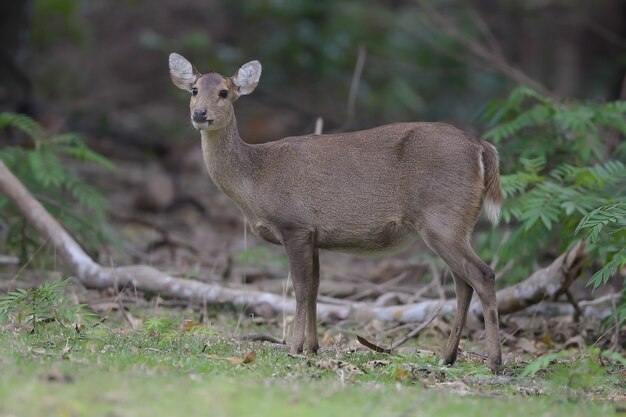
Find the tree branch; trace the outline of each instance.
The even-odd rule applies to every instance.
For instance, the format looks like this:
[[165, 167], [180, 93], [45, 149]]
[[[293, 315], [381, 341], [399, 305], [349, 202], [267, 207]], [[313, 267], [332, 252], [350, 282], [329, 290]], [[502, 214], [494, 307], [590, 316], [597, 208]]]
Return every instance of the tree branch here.
[[[490, 49], [472, 39], [458, 30], [456, 25], [449, 19], [445, 17], [440, 13], [426, 0], [416, 0], [416, 3], [420, 6], [433, 29], [444, 34], [458, 43], [473, 54], [487, 63], [499, 72], [515, 82], [529, 87], [543, 95], [557, 100], [559, 98], [539, 82], [533, 79], [518, 68], [509, 63], [496, 45], [492, 41]], [[482, 33], [491, 33], [486, 23], [479, 18], [477, 14], [474, 14], [474, 19]]]

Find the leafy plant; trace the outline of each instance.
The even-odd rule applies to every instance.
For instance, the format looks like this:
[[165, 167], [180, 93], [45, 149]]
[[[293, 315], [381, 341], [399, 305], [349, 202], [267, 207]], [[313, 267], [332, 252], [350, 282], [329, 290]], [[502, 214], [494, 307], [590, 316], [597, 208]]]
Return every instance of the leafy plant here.
[[[7, 113], [0, 113], [0, 130], [11, 127], [25, 134], [32, 142], [32, 148], [16, 146], [7, 146], [0, 148], [0, 158], [41, 202], [51, 214], [59, 219], [81, 242], [87, 248], [93, 250], [107, 239], [104, 211], [105, 199], [100, 193], [69, 170], [63, 162], [67, 157], [97, 164], [110, 170], [114, 170], [114, 165], [106, 158], [88, 148], [79, 134], [67, 133], [52, 135], [47, 135], [38, 123], [29, 117], [21, 114]], [[6, 199], [0, 196], [0, 220], [9, 226], [7, 241], [10, 247], [19, 248], [22, 260], [26, 260], [28, 248], [35, 245], [37, 241], [32, 231], [27, 228], [19, 212], [11, 207]]]
[[490, 102], [481, 114], [492, 128], [483, 136], [497, 145], [501, 153], [502, 169], [502, 189], [506, 198], [502, 213], [503, 220], [511, 226], [510, 238], [498, 248], [503, 263], [514, 262], [516, 267], [507, 275], [514, 280], [526, 276], [534, 267], [534, 263], [542, 261], [541, 254], [551, 257], [561, 252], [581, 238], [580, 231], [588, 231], [590, 243], [587, 248], [591, 258], [603, 264], [603, 268], [592, 277], [591, 283], [596, 287], [607, 280], [623, 263], [626, 238], [624, 231], [624, 206], [626, 202], [626, 166], [620, 159], [623, 145], [609, 152], [604, 138], [610, 133], [626, 134], [626, 102], [599, 103], [574, 101], [558, 102], [525, 87], [519, 87], [512, 92], [507, 100]]
[[571, 351], [564, 350], [560, 352], [544, 355], [530, 362], [521, 373], [520, 377], [534, 377], [540, 372], [545, 372], [547, 377], [546, 388], [554, 393], [563, 393], [574, 398], [580, 398], [581, 394], [593, 392], [598, 389], [598, 382], [602, 381], [609, 384], [619, 382], [618, 376], [607, 375], [608, 366], [626, 366], [626, 359], [618, 353], [609, 350], [603, 351], [596, 347], [590, 347], [574, 358]]
[[97, 316], [83, 305], [71, 302], [64, 292], [64, 288], [71, 283], [71, 278], [50, 283], [46, 282], [36, 289], [18, 289], [9, 293], [0, 300], [0, 321], [13, 321], [18, 324], [27, 323], [33, 326], [33, 331], [37, 332], [45, 323], [56, 322], [64, 326], [73, 324], [80, 325], [93, 325], [97, 320]]
[[189, 320], [184, 321], [181, 326], [180, 319], [168, 317], [151, 317], [145, 320], [142, 331], [145, 335], [156, 339], [156, 343], [161, 347], [165, 347], [174, 343], [180, 339], [184, 332], [203, 335], [214, 335], [215, 333], [212, 329], [205, 327], [200, 323]]
[[150, 317], [145, 321], [143, 329], [146, 335], [155, 337], [159, 340], [163, 339], [170, 340], [177, 336], [177, 320], [172, 318], [162, 317]]
[[611, 276], [614, 275], [619, 268], [626, 266], [626, 203], [616, 203], [598, 207], [586, 215], [582, 219], [577, 227], [576, 232], [584, 230], [592, 243], [596, 244], [600, 242], [611, 248], [606, 257], [606, 262], [604, 266], [591, 277], [589, 283], [595, 288], [606, 283]]

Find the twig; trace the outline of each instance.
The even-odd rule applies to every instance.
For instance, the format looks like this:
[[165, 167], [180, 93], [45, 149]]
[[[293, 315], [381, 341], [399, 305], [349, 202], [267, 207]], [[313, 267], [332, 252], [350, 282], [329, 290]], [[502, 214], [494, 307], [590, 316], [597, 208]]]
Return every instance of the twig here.
[[365, 283], [370, 287], [348, 297], [346, 298], [349, 300], [358, 300], [364, 298], [368, 296], [387, 292], [387, 291], [395, 289], [390, 287], [391, 285], [401, 281], [407, 276], [408, 272], [404, 271], [393, 278], [380, 284], [368, 282]]
[[431, 323], [438, 315], [446, 302], [443, 298], [438, 306], [431, 314], [428, 318], [406, 335], [397, 341], [393, 343], [389, 348], [377, 345], [369, 341], [361, 336], [357, 335], [358, 342], [367, 347], [377, 352], [382, 353], [392, 353], [396, 349], [405, 343], [409, 340], [415, 337]]
[[515, 264], [514, 260], [510, 259], [504, 266], [501, 270], [497, 271], [495, 274], [495, 280], [497, 281], [501, 280], [503, 276], [507, 274], [510, 270], [512, 270]]
[[400, 346], [405, 343], [412, 338], [416, 337], [419, 333], [429, 325], [439, 314], [443, 307], [445, 303], [445, 299], [442, 299], [439, 305], [427, 319], [401, 339], [393, 343], [391, 349], [396, 349]]
[[[508, 240], [510, 237], [510, 231], [508, 228], [503, 234], [503, 235], [498, 245], [499, 248], [503, 246]], [[491, 269], [495, 271], [498, 265], [499, 261], [499, 257], [497, 253], [496, 251], [496, 253], [490, 264]], [[505, 267], [506, 269], [506, 264]]]
[[[614, 331], [612, 339], [613, 344], [611, 350], [616, 353], [619, 349], [620, 343], [620, 324], [621, 324], [617, 313], [613, 314], [614, 327]], [[612, 299], [612, 309], [615, 313], [617, 310], [617, 306], [616, 299]]]
[[321, 117], [316, 118], [314, 133], [316, 135], [321, 135], [323, 131], [324, 121], [325, 120]]
[[432, 276], [432, 282], [441, 300], [445, 300], [445, 294], [442, 283], [442, 275], [436, 265], [432, 258], [428, 263]]
[[500, 53], [484, 46], [459, 31], [454, 23], [434, 9], [429, 2], [424, 0], [415, 0], [424, 12], [426, 16], [430, 20], [432, 28], [446, 35], [457, 42], [473, 54], [489, 64], [502, 74], [519, 84], [525, 85], [545, 96], [558, 99], [554, 93], [519, 69], [510, 64]]
[[358, 46], [357, 59], [352, 78], [346, 112], [346, 121], [340, 130], [344, 130], [350, 127], [354, 119], [355, 111], [356, 98], [367, 55], [365, 47], [362, 44]]
[[583, 314], [583, 313], [578, 303], [571, 292], [570, 288], [566, 289], [564, 293], [569, 303], [573, 306], [574, 310], [573, 321], [575, 322], [579, 322], [580, 318]]
[[140, 325], [140, 321], [132, 316], [125, 308], [121, 300], [118, 300], [118, 303], [119, 309], [121, 313], [124, 318], [128, 323], [130, 326], [132, 330], [136, 330], [139, 326]]
[[497, 55], [504, 58], [504, 55], [501, 46], [490, 27], [476, 10], [470, 9], [469, 15], [470, 15], [476, 26], [481, 32], [485, 38], [489, 45], [492, 51]]

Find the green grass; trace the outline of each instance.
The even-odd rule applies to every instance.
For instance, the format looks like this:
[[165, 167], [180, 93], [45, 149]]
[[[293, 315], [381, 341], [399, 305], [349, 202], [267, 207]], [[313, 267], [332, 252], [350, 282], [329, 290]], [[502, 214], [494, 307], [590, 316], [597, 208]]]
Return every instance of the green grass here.
[[[566, 415], [570, 416], [613, 415], [616, 406], [610, 401], [590, 401], [594, 394], [604, 398], [625, 387], [604, 372], [596, 372], [591, 386], [601, 385], [600, 391], [587, 389], [579, 393], [549, 391], [550, 381], [539, 377], [520, 378], [521, 368], [509, 367], [506, 375], [492, 376], [481, 362], [464, 359], [452, 368], [441, 367], [436, 357], [411, 355], [391, 357], [371, 352], [350, 352], [346, 350], [327, 350], [314, 357], [292, 357], [284, 350], [263, 343], [231, 340], [218, 335], [215, 330], [180, 331], [175, 321], [165, 321], [137, 330], [97, 328], [77, 333], [74, 329], [48, 324], [41, 333], [30, 334], [22, 330], [7, 329], [0, 334], [0, 416], [269, 416], [397, 416], [414, 415], [461, 416], [544, 415]], [[362, 373], [321, 366], [331, 360], [339, 360], [357, 367]], [[229, 358], [243, 358], [249, 350], [257, 353], [256, 360], [245, 365], [232, 363]], [[372, 360], [388, 361], [379, 366], [372, 366]], [[551, 395], [536, 395], [548, 391]]]

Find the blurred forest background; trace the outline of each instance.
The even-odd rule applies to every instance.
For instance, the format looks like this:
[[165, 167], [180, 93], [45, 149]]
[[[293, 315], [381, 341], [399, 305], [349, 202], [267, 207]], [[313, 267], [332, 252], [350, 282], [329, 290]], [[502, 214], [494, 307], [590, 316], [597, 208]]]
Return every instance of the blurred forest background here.
[[[588, 238], [583, 277], [577, 284], [579, 298], [592, 298], [588, 280], [603, 293], [616, 294], [611, 309], [621, 326], [626, 316], [623, 294], [626, 232], [626, 145], [626, 3], [620, 0], [441, 1], [219, 0], [117, 0], [21, 0], [0, 4], [0, 110], [7, 112], [0, 121], [0, 157], [102, 264], [122, 264], [141, 260], [198, 280], [249, 280], [286, 276], [286, 262], [279, 249], [252, 240], [244, 241], [243, 220], [236, 207], [217, 191], [203, 169], [197, 132], [190, 127], [186, 94], [170, 84], [166, 56], [174, 50], [191, 60], [201, 72], [215, 71], [229, 76], [244, 62], [257, 58], [263, 65], [262, 81], [253, 95], [237, 101], [236, 109], [241, 136], [251, 143], [313, 132], [316, 117], [324, 118], [324, 131], [356, 130], [399, 121], [446, 121], [498, 145], [506, 202], [501, 226], [493, 231], [481, 222], [475, 240], [481, 255], [495, 266], [503, 286], [523, 279], [584, 238]], [[383, 281], [410, 267], [415, 272], [405, 281], [414, 285], [416, 275], [428, 276], [430, 269], [419, 263], [429, 252], [416, 248], [385, 261], [359, 260], [343, 255], [325, 254], [324, 278], [356, 278]], [[20, 265], [37, 256], [28, 266], [46, 270], [56, 269], [51, 253], [6, 201], [0, 198], [0, 252], [15, 257]], [[37, 121], [35, 128], [15, 113], [24, 113]]]
[[[36, 0], [8, 3], [2, 6], [3, 66], [2, 70], [3, 102], [16, 98], [22, 106], [64, 116], [70, 129], [99, 133], [123, 132], [159, 151], [189, 139], [180, 130], [187, 109], [173, 102], [167, 71], [162, 70], [168, 53], [175, 50], [191, 59], [201, 71], [216, 71], [229, 75], [244, 62], [257, 57], [264, 65], [263, 81], [254, 100], [248, 100], [238, 108], [243, 136], [254, 142], [310, 131], [315, 116], [324, 116], [328, 130], [342, 126], [348, 121], [354, 129], [405, 120], [446, 120], [480, 134], [485, 131], [477, 112], [491, 99], [505, 96], [520, 82], [558, 97], [609, 101], [620, 98], [625, 68], [625, 6], [620, 0], [585, 1], [478, 1], [468, 2], [368, 1], [203, 1], [185, 0], [154, 3], [138, 0], [117, 1]], [[353, 120], [347, 120], [346, 103], [360, 47], [367, 53], [358, 91]], [[17, 69], [5, 62], [17, 55]]]

